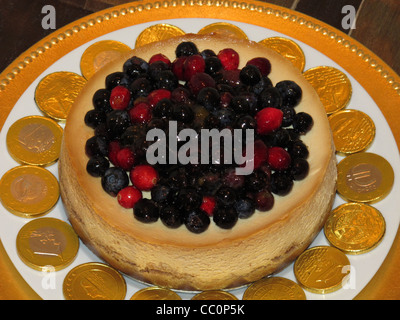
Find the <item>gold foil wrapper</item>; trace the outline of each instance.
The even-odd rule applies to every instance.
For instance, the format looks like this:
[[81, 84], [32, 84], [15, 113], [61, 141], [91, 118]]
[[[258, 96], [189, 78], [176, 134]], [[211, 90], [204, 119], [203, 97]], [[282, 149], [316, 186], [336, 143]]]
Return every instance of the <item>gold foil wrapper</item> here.
[[76, 266], [66, 276], [63, 283], [63, 292], [65, 299], [70, 300], [123, 300], [126, 295], [126, 283], [122, 275], [114, 269], [106, 264], [94, 262], [90, 262]]
[[178, 294], [171, 290], [166, 288], [159, 287], [153, 286], [155, 287], [148, 287], [140, 290], [135, 293], [130, 299], [131, 300], [182, 300], [180, 296]]
[[176, 26], [168, 24], [163, 23], [159, 24], [155, 24], [145, 29], [141, 32], [137, 38], [135, 43], [135, 47], [139, 47], [156, 41], [165, 40], [173, 37], [180, 36], [184, 35], [185, 33], [183, 30]]
[[192, 297], [192, 300], [238, 300], [237, 297], [230, 293], [226, 291], [220, 290], [212, 290], [208, 291], [204, 291], [199, 293]]
[[296, 283], [291, 280], [285, 278], [279, 277], [268, 277], [255, 282], [247, 288], [243, 296], [243, 300], [306, 300], [306, 295], [302, 288]]
[[248, 38], [245, 32], [237, 26], [230, 23], [222, 22], [218, 22], [216, 23], [210, 24], [204, 27], [198, 31], [198, 34], [217, 34], [226, 37], [230, 37], [242, 39], [248, 39]]

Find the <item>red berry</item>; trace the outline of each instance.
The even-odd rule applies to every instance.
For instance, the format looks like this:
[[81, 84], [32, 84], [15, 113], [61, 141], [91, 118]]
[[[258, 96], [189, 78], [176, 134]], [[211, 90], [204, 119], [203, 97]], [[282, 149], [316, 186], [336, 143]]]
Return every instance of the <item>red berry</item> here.
[[220, 51], [217, 55], [221, 62], [224, 70], [234, 70], [238, 68], [239, 64], [239, 54], [233, 49], [229, 48], [225, 48]]
[[172, 71], [178, 79], [179, 80], [185, 80], [184, 77], [184, 63], [187, 57], [186, 56], [182, 56], [180, 57], [175, 59], [172, 63], [172, 67], [171, 69]]
[[129, 148], [125, 147], [125, 148], [120, 149], [117, 154], [117, 158], [118, 166], [125, 170], [131, 170], [133, 166], [135, 159], [133, 151]]
[[204, 196], [201, 204], [200, 209], [204, 211], [210, 216], [212, 216], [216, 205], [216, 201], [214, 197], [208, 196]]
[[191, 78], [188, 83], [189, 88], [192, 93], [196, 96], [202, 88], [206, 87], [210, 87], [215, 88], [216, 84], [215, 80], [209, 75], [205, 73], [195, 73]]
[[146, 123], [150, 121], [152, 117], [152, 113], [151, 112], [150, 107], [147, 103], [143, 102], [139, 102], [139, 103], [135, 105], [132, 109], [129, 110], [129, 113], [132, 123]]
[[262, 57], [256, 57], [258, 58], [254, 58], [248, 61], [246, 65], [253, 65], [257, 67], [260, 71], [263, 76], [267, 76], [270, 74], [271, 70], [271, 65], [270, 61], [266, 58]]
[[131, 96], [130, 92], [126, 87], [122, 86], [117, 86], [112, 89], [110, 96], [110, 103], [111, 107], [115, 110], [122, 110], [126, 109], [129, 103]]
[[136, 166], [131, 170], [130, 174], [130, 178], [134, 186], [143, 191], [148, 191], [152, 189], [157, 183], [159, 177], [157, 172], [152, 166], [143, 164], [145, 165], [140, 165]]
[[184, 79], [186, 80], [190, 80], [193, 75], [199, 72], [204, 72], [205, 70], [205, 62], [202, 56], [198, 54], [194, 55], [192, 55], [186, 58], [186, 59], [183, 66], [184, 70]]
[[289, 153], [284, 149], [281, 147], [272, 147], [269, 149], [268, 156], [268, 163], [273, 170], [285, 170], [289, 168], [291, 162], [291, 158]]
[[160, 53], [152, 56], [149, 61], [149, 64], [153, 64], [152, 63], [157, 61], [161, 61], [165, 63], [169, 66], [171, 65], [171, 62], [169, 58], [163, 54], [161, 53]]
[[120, 143], [117, 141], [111, 141], [108, 146], [108, 157], [112, 164], [116, 166], [119, 166], [117, 156], [118, 153], [121, 148]]
[[267, 147], [262, 140], [256, 140], [254, 143], [254, 170], [259, 168], [267, 161], [268, 157], [268, 149]]
[[274, 196], [267, 190], [260, 190], [255, 196], [255, 201], [256, 209], [263, 212], [266, 211], [271, 210], [274, 205]]
[[171, 97], [171, 93], [169, 90], [165, 89], [158, 89], [154, 90], [148, 95], [147, 100], [150, 107], [152, 108], [161, 100], [165, 98], [169, 98], [168, 99]]
[[120, 190], [117, 195], [117, 199], [119, 204], [123, 207], [127, 209], [129, 209], [133, 208], [137, 201], [138, 202], [141, 198], [142, 200], [142, 192], [133, 186], [129, 186]]
[[280, 110], [275, 108], [269, 107], [267, 107], [258, 112], [255, 117], [257, 124], [257, 133], [263, 135], [268, 134], [276, 130], [281, 126], [283, 118], [283, 112]]

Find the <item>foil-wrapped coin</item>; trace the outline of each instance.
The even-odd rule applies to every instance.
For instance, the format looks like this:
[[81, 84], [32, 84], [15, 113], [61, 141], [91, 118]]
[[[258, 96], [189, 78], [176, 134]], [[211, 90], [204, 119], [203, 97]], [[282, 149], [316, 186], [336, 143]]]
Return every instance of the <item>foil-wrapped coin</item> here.
[[79, 248], [79, 241], [78, 237], [71, 226], [64, 221], [54, 218], [38, 218], [27, 223], [21, 228], [17, 236], [16, 244], [18, 255], [24, 263], [35, 270], [44, 271], [52, 270], [57, 271], [67, 267], [75, 258]]
[[63, 282], [63, 292], [65, 299], [70, 300], [122, 300], [125, 298], [127, 289], [125, 280], [119, 272], [113, 268], [105, 264], [96, 262], [90, 262], [88, 263], [80, 264], [69, 271]]
[[375, 138], [376, 129], [373, 120], [368, 115], [361, 111], [352, 109], [349, 109], [336, 112], [329, 116], [329, 121], [332, 132], [336, 150], [340, 154], [351, 154], [363, 151], [368, 148]]
[[230, 37], [242, 39], [246, 39], [247, 40], [248, 38], [245, 32], [237, 26], [230, 23], [224, 22], [218, 22], [211, 24], [207, 25], [199, 30], [197, 34], [217, 34], [226, 37]]
[[44, 77], [39, 83], [36, 88], [34, 97], [37, 105], [44, 114], [57, 121], [65, 121], [75, 100], [85, 85], [87, 81], [84, 77], [73, 72], [61, 71], [52, 73]]
[[259, 41], [259, 43], [277, 52], [283, 56], [287, 59], [298, 69], [303, 72], [305, 65], [305, 55], [303, 51], [299, 45], [291, 39], [280, 37], [270, 37]]
[[41, 116], [28, 116], [18, 120], [12, 124], [7, 133], [6, 141], [9, 154], [18, 162], [25, 164], [45, 166], [54, 163], [58, 159], [61, 147], [61, 143], [63, 131], [62, 127], [58, 125], [54, 120]]
[[326, 110], [327, 114], [331, 114], [345, 108], [348, 104], [352, 95], [352, 86], [350, 81], [346, 74], [336, 68], [328, 66], [317, 66], [319, 67], [312, 68], [304, 72], [303, 74], [307, 81], [313, 86]]
[[337, 248], [329, 246], [318, 246], [305, 250], [296, 260], [294, 266], [294, 273], [297, 280], [302, 287], [308, 291], [315, 293], [324, 294], [338, 290], [345, 285], [349, 278], [350, 274], [350, 264], [349, 260], [345, 254]]
[[24, 165], [13, 168], [6, 172], [2, 177], [0, 181], [0, 200], [5, 208], [12, 213], [18, 216], [29, 218], [38, 217], [47, 213], [54, 207], [58, 200], [60, 194], [58, 181], [52, 173], [41, 167]]
[[135, 47], [139, 47], [153, 42], [164, 40], [174, 37], [184, 35], [185, 33], [183, 30], [176, 26], [169, 24], [163, 23], [159, 23], [161, 24], [156, 24], [149, 27], [145, 29], [141, 32], [137, 38], [135, 43]]
[[343, 251], [350, 254], [360, 254], [368, 252], [376, 247], [380, 243], [384, 236], [386, 227], [385, 220], [381, 213], [375, 207], [360, 203], [345, 203], [334, 209], [325, 224], [324, 231], [326, 237], [330, 244]]
[[243, 296], [243, 300], [306, 300], [306, 296], [304, 291], [298, 284], [291, 280], [281, 277], [274, 277], [276, 276], [262, 279], [251, 284], [246, 290]]
[[383, 199], [390, 193], [394, 183], [394, 172], [392, 167], [388, 161], [381, 156], [374, 153], [362, 152], [347, 156], [347, 157], [340, 161], [337, 167], [338, 172], [337, 185], [337, 193], [343, 198], [348, 201], [368, 203], [374, 203]]
[[234, 295], [226, 291], [220, 290], [211, 290], [207, 291], [204, 291], [199, 293], [192, 297], [192, 300], [238, 300], [238, 298]]
[[85, 79], [89, 79], [99, 70], [104, 66], [110, 62], [122, 57], [124, 53], [131, 51], [131, 48], [127, 45], [121, 42], [114, 40], [103, 40], [95, 43], [89, 46], [84, 52], [81, 57], [80, 64], [80, 68], [83, 75]]
[[153, 286], [154, 287], [150, 287], [144, 288], [138, 291], [134, 294], [132, 296], [130, 300], [182, 300], [180, 296], [172, 290], [165, 288]]

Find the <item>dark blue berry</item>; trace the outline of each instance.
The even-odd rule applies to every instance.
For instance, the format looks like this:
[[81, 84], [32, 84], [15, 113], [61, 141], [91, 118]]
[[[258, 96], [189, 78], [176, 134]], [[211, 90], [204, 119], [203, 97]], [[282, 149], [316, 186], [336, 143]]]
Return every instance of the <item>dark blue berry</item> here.
[[129, 178], [126, 172], [122, 169], [118, 167], [110, 167], [110, 168], [106, 170], [106, 171], [102, 177], [101, 181], [103, 189], [109, 194], [112, 196], [116, 197], [119, 191], [128, 186], [129, 184]]
[[287, 80], [277, 83], [275, 87], [278, 89], [281, 95], [282, 99], [282, 105], [284, 106], [288, 106], [293, 107], [297, 106], [300, 101], [302, 97], [302, 91], [301, 87], [297, 85], [294, 81]]
[[236, 201], [234, 207], [240, 219], [246, 219], [253, 215], [255, 211], [255, 205], [252, 199], [246, 197], [240, 199]]
[[198, 234], [203, 232], [206, 231], [209, 226], [210, 222], [210, 219], [206, 212], [200, 209], [195, 209], [185, 214], [184, 219], [184, 223], [188, 230], [194, 233]]
[[178, 79], [175, 75], [171, 70], [162, 70], [156, 74], [154, 78], [155, 86], [156, 89], [165, 89], [171, 91], [172, 91], [178, 87]]
[[184, 123], [189, 123], [193, 121], [195, 115], [190, 105], [186, 104], [176, 104], [173, 106], [172, 115], [172, 119], [183, 122]]
[[124, 133], [127, 128], [131, 126], [131, 122], [130, 117], [127, 111], [123, 110], [115, 110], [107, 114], [107, 117], [106, 122], [111, 134], [115, 137], [119, 137]]
[[109, 74], [106, 78], [105, 83], [106, 89], [111, 91], [113, 88], [119, 85], [121, 81], [125, 76], [126, 75], [122, 72], [115, 72], [111, 74]]
[[253, 86], [257, 84], [262, 78], [261, 72], [260, 72], [259, 68], [253, 65], [249, 64], [242, 68], [240, 72], [240, 80], [246, 85]]
[[139, 97], [144, 97], [148, 96], [153, 89], [153, 85], [149, 79], [143, 77], [139, 77], [131, 83], [130, 88], [133, 99], [135, 99]]
[[93, 136], [86, 141], [85, 148], [85, 152], [88, 157], [92, 157], [97, 155], [106, 156], [108, 155], [108, 145], [107, 140], [105, 137], [99, 136]]
[[171, 101], [170, 99], [165, 98], [163, 99], [162, 99], [158, 102], [157, 103], [153, 109], [153, 115], [154, 117], [163, 118], [169, 118], [172, 116], [174, 105]]
[[271, 107], [276, 108], [280, 108], [282, 105], [282, 98], [277, 88], [273, 87], [271, 87], [263, 90], [260, 94], [258, 98], [258, 106], [261, 108]]
[[287, 106], [284, 106], [281, 108], [282, 114], [283, 112], [282, 127], [288, 127], [292, 125], [293, 124], [293, 120], [296, 114], [295, 108]]
[[216, 196], [217, 203], [219, 203], [223, 206], [232, 206], [234, 203], [236, 199], [237, 195], [236, 191], [232, 188], [223, 186], [224, 187], [219, 188], [215, 196]]
[[291, 190], [293, 186], [293, 181], [287, 174], [277, 171], [271, 175], [271, 191], [275, 194], [282, 196], [284, 196], [288, 194]]
[[307, 146], [300, 140], [296, 140], [292, 142], [291, 142], [288, 148], [288, 151], [292, 159], [301, 158], [305, 159], [308, 157], [309, 153]]
[[236, 120], [236, 115], [234, 111], [230, 108], [224, 108], [218, 110], [213, 113], [217, 118], [219, 120], [220, 128], [232, 127], [234, 124]]
[[136, 203], [133, 209], [134, 215], [135, 218], [139, 221], [146, 223], [150, 223], [155, 222], [158, 220], [159, 216], [159, 209], [152, 200], [146, 198], [142, 198], [137, 202]]
[[134, 56], [126, 61], [123, 66], [123, 71], [129, 76], [132, 81], [136, 79], [140, 76], [144, 74], [148, 71], [149, 65], [146, 61], [138, 57]]
[[110, 91], [106, 89], [98, 89], [94, 94], [92, 99], [93, 105], [95, 109], [103, 111], [107, 113], [107, 112], [112, 111], [109, 100], [110, 100]]
[[219, 106], [220, 100], [220, 95], [217, 89], [210, 87], [205, 87], [200, 90], [197, 96], [196, 102], [201, 105], [205, 107], [208, 111], [213, 111]]
[[86, 169], [89, 174], [94, 177], [101, 177], [103, 176], [110, 165], [109, 161], [104, 156], [100, 156], [98, 155], [93, 157], [92, 157], [88, 160], [87, 164]]
[[187, 56], [188, 56], [200, 53], [199, 52], [197, 46], [192, 42], [189, 41], [185, 42], [181, 42], [177, 47], [175, 51], [176, 57]]
[[294, 180], [299, 181], [297, 180], [302, 180], [308, 175], [309, 169], [309, 164], [306, 159], [301, 158], [297, 158], [292, 161], [290, 172]]
[[222, 64], [219, 58], [215, 56], [213, 56], [205, 58], [205, 72], [213, 77], [215, 77], [222, 68]]
[[179, 208], [186, 212], [196, 208], [199, 208], [202, 202], [202, 195], [196, 189], [192, 187], [187, 187], [189, 188], [184, 188], [180, 189], [177, 195], [177, 204]]
[[232, 203], [232, 205], [227, 207], [217, 207], [214, 211], [213, 216], [213, 220], [217, 226], [218, 226], [223, 229], [229, 229], [233, 228], [235, 224], [236, 224], [238, 219], [238, 215]]
[[300, 134], [306, 134], [312, 128], [313, 124], [313, 120], [311, 116], [307, 113], [303, 112], [299, 112], [294, 116], [293, 123], [293, 128]]
[[87, 112], [84, 119], [85, 124], [90, 127], [94, 129], [99, 125], [102, 123], [105, 123], [106, 119], [106, 115], [104, 111], [96, 109], [92, 109]]
[[160, 210], [160, 218], [164, 225], [170, 228], [176, 228], [180, 227], [183, 223], [183, 218], [180, 210], [178, 210], [175, 206], [171, 205], [167, 205], [169, 206], [161, 207]]

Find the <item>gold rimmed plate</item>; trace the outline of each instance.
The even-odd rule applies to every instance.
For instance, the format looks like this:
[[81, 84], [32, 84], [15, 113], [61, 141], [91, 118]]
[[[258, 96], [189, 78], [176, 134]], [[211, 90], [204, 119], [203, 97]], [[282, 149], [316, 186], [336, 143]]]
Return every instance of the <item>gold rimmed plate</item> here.
[[[388, 160], [395, 169], [400, 168], [400, 163], [397, 148], [400, 139], [399, 116], [392, 107], [400, 102], [400, 93], [399, 77], [383, 62], [365, 47], [333, 28], [307, 16], [283, 8], [260, 2], [250, 1], [239, 6], [237, 2], [229, 1], [222, 8], [219, 1], [171, 3], [167, 1], [162, 5], [158, 2], [135, 2], [108, 9], [81, 19], [57, 31], [44, 39], [24, 53], [0, 75], [0, 96], [2, 100], [0, 121], [1, 135], [3, 139], [10, 125], [23, 116], [40, 113], [33, 101], [34, 90], [39, 78], [56, 71], [67, 71], [79, 73], [79, 53], [89, 46], [89, 42], [104, 40], [106, 35], [133, 47], [136, 39], [131, 34], [139, 35], [147, 26], [158, 23], [167, 23], [175, 25], [186, 32], [196, 32], [207, 25], [221, 21], [228, 16], [229, 22], [241, 28], [251, 40], [260, 41], [267, 37], [280, 36], [293, 38], [304, 52], [306, 57], [305, 71], [315, 66], [313, 58], [317, 56], [325, 63], [346, 72], [353, 85], [353, 95], [358, 97], [359, 105], [355, 105], [350, 101], [348, 107], [362, 110], [370, 115], [377, 127], [377, 135], [369, 150], [380, 154]], [[400, 290], [386, 290], [389, 285], [393, 288], [400, 287], [400, 279], [393, 265], [400, 261], [400, 250], [397, 246], [396, 234], [399, 217], [390, 211], [398, 201], [392, 196], [399, 191], [399, 186], [395, 184], [391, 193], [381, 202], [376, 204], [382, 214], [395, 221], [389, 222], [385, 237], [380, 245], [368, 254], [374, 262], [369, 270], [365, 270], [356, 260], [351, 262], [352, 267], [359, 269], [357, 280], [352, 289], [353, 281], [347, 288], [323, 297], [341, 299], [389, 297], [400, 298]], [[15, 237], [24, 222], [17, 220], [15, 216], [6, 213], [1, 215], [2, 225], [13, 224], [6, 233], [0, 227], [0, 235], [3, 247], [1, 251], [0, 266], [2, 272], [0, 280], [12, 278], [15, 289], [5, 292], [0, 291], [0, 297], [27, 298], [38, 297], [47, 299], [46, 292], [35, 286], [36, 281], [26, 275], [26, 268], [18, 259], [12, 248], [15, 243]], [[82, 245], [79, 256], [69, 268], [73, 268], [77, 264], [91, 261], [93, 255]], [[48, 216], [66, 219], [60, 202]], [[4, 152], [4, 163], [1, 174], [9, 167], [15, 166], [14, 160]], [[144, 286], [127, 278], [127, 286], [132, 292]], [[293, 280], [293, 268], [289, 266], [280, 275]], [[312, 245], [327, 245], [322, 233], [321, 234]], [[245, 288], [235, 290], [235, 295], [240, 298]], [[62, 292], [58, 293], [51, 292], [53, 298], [62, 298]], [[311, 295], [306, 298], [321, 299], [320, 295]], [[385, 77], [381, 74], [385, 71], [389, 76]], [[339, 204], [341, 200], [337, 199], [335, 204]], [[247, 13], [252, 12], [251, 19]], [[372, 285], [366, 285], [372, 280]], [[371, 63], [371, 56], [375, 62]], [[28, 100], [32, 104], [27, 106]], [[376, 68], [377, 63], [381, 68]]]

